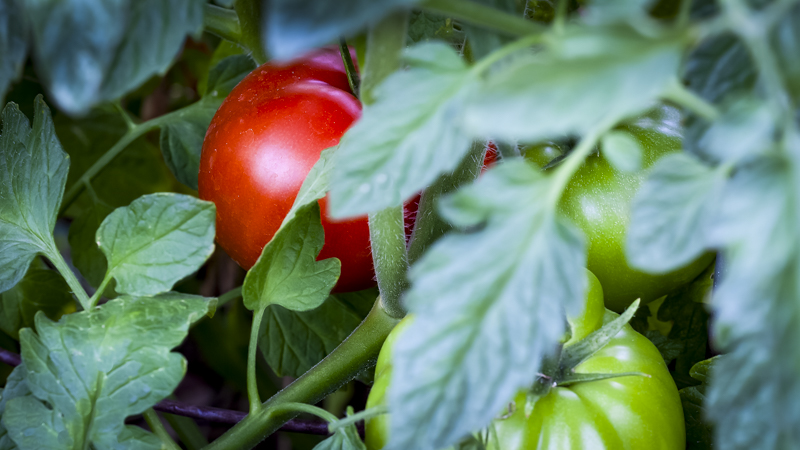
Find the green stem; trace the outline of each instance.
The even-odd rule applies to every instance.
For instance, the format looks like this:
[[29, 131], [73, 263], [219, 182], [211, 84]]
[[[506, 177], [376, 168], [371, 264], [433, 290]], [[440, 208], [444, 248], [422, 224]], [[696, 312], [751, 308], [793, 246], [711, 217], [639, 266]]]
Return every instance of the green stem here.
[[476, 75], [480, 75], [489, 69], [492, 65], [513, 53], [529, 47], [543, 41], [545, 36], [542, 34], [537, 34], [523, 37], [499, 48], [475, 63], [471, 70], [472, 73]]
[[[400, 318], [406, 315], [400, 301], [401, 295], [408, 285], [406, 275], [408, 264], [402, 204], [369, 215], [370, 238], [375, 270], [381, 295], [381, 303], [390, 316]], [[367, 38], [367, 48], [360, 90], [362, 102], [367, 106], [375, 101], [374, 94], [375, 88], [391, 74], [400, 68], [401, 56], [405, 43], [408, 15], [406, 10], [392, 14], [370, 29]]]
[[57, 248], [53, 241], [49, 250], [46, 255], [51, 262], [63, 277], [78, 300], [81, 306], [85, 310], [90, 309], [91, 304], [88, 296], [75, 275], [70, 268]]
[[176, 432], [182, 443], [186, 446], [187, 450], [199, 450], [209, 444], [205, 437], [195, 421], [190, 418], [182, 416], [166, 413], [162, 413], [162, 415]]
[[205, 4], [204, 26], [205, 30], [222, 38], [235, 43], [240, 43], [242, 36], [241, 28], [238, 17], [235, 11], [210, 4]]
[[176, 115], [183, 112], [182, 110], [177, 110], [170, 113], [137, 125], [130, 129], [104, 154], [88, 169], [81, 176], [70, 188], [64, 195], [59, 213], [61, 216], [65, 212], [84, 190], [87, 184], [89, 183], [130, 144], [137, 139], [148, 132], [158, 128], [164, 123], [170, 120]]
[[249, 415], [218, 439], [209, 445], [208, 450], [238, 450], [252, 448], [297, 414], [293, 412], [274, 412], [280, 405], [291, 402], [314, 404], [352, 379], [364, 369], [374, 366], [377, 356], [384, 341], [398, 321], [387, 314], [377, 301], [371, 312], [362, 323], [345, 341], [318, 364], [277, 394], [265, 402], [258, 413]]
[[247, 382], [249, 405], [249, 412], [252, 416], [260, 410], [262, 405], [258, 388], [256, 373], [256, 363], [258, 339], [261, 324], [266, 308], [261, 308], [255, 314], [252, 321], [251, 329], [251, 333], [248, 351], [247, 374]]
[[143, 416], [148, 425], [156, 436], [161, 440], [165, 448], [169, 450], [182, 450], [172, 439], [164, 427], [156, 412], [151, 408], [143, 412]]
[[367, 46], [360, 88], [362, 102], [366, 105], [374, 103], [375, 99], [373, 95], [375, 88], [391, 74], [400, 68], [401, 62], [401, 54], [405, 46], [405, 42], [408, 19], [408, 12], [402, 11], [391, 14], [385, 19], [371, 27], [367, 36]]
[[555, 208], [566, 186], [573, 175], [582, 165], [585, 159], [593, 150], [603, 133], [605, 133], [617, 121], [615, 120], [600, 125], [589, 131], [580, 141], [574, 149], [559, 165], [552, 176], [553, 178], [550, 193], [549, 201], [553, 208]]
[[108, 285], [112, 278], [107, 273], [100, 285], [97, 289], [94, 294], [89, 301], [90, 309], [96, 306], [98, 302]]
[[334, 415], [326, 410], [313, 405], [295, 402], [289, 402], [276, 406], [272, 411], [276, 414], [290, 412], [298, 412], [311, 414], [321, 418], [327, 422], [332, 423], [338, 421], [338, 418]]
[[475, 25], [510, 35], [516, 35], [521, 36], [540, 33], [545, 30], [545, 27], [525, 19], [479, 3], [474, 1], [466, 0], [425, 0], [419, 5], [424, 9], [432, 11], [453, 19], [461, 20]]
[[128, 111], [123, 108], [119, 100], [111, 103], [114, 107], [119, 113], [125, 122], [127, 126], [128, 130], [130, 130], [136, 127], [136, 124], [132, 118]]
[[378, 405], [380, 406], [375, 406], [338, 420], [329, 424], [329, 430], [332, 434], [339, 429], [367, 419], [389, 413], [387, 405]]
[[224, 305], [228, 302], [234, 299], [242, 297], [242, 286], [233, 289], [219, 296], [217, 300], [217, 309]]
[[442, 175], [430, 186], [423, 191], [417, 212], [415, 226], [409, 246], [408, 255], [409, 263], [414, 264], [422, 256], [429, 246], [452, 228], [449, 223], [441, 219], [436, 209], [438, 201], [443, 195], [453, 192], [462, 186], [468, 184], [477, 179], [482, 167], [486, 148], [485, 143], [475, 141], [469, 151], [457, 168], [450, 174]]
[[340, 52], [343, 62], [348, 80], [349, 85], [353, 94], [359, 99], [360, 79], [349, 50], [346, 40], [343, 37], [340, 41]]
[[715, 106], [685, 87], [679, 80], [675, 79], [671, 83], [664, 94], [664, 98], [673, 102], [685, 108], [703, 118], [709, 121], [714, 121], [721, 115]]
[[258, 65], [264, 64], [268, 59], [267, 53], [262, 45], [260, 25], [260, 19], [262, 15], [261, 9], [264, 2], [260, 0], [236, 0], [234, 4], [234, 8], [239, 19], [241, 34], [239, 42], [250, 50], [252, 57]]
[[557, 0], [557, 4], [553, 24], [553, 29], [555, 33], [559, 34], [563, 33], [566, 24], [568, 4], [568, 0]]
[[406, 275], [408, 267], [408, 259], [405, 236], [403, 209], [402, 205], [395, 207], [391, 207], [369, 215], [369, 226], [372, 252], [375, 270], [383, 307], [390, 316], [398, 318], [404, 317], [406, 312], [400, 301], [402, 294], [408, 286]]

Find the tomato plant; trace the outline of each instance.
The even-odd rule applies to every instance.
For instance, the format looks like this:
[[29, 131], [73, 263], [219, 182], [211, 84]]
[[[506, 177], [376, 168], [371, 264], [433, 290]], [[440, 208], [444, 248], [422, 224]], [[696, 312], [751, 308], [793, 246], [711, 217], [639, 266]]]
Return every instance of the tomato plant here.
[[[560, 210], [584, 232], [588, 243], [588, 256], [587, 267], [595, 274], [602, 284], [606, 306], [619, 313], [638, 298], [647, 303], [665, 295], [693, 280], [713, 260], [713, 255], [707, 254], [678, 269], [662, 274], [652, 274], [631, 268], [625, 255], [625, 242], [633, 199], [647, 178], [648, 171], [661, 157], [681, 151], [682, 127], [680, 123], [680, 112], [674, 107], [665, 105], [642, 117], [619, 128], [635, 138], [642, 150], [642, 169], [632, 172], [624, 172], [612, 166], [601, 150], [589, 156], [567, 186], [561, 201]], [[542, 167], [561, 154], [558, 144], [545, 143], [529, 147], [525, 155], [528, 160]]]
[[542, 447], [785, 449], [800, 443], [800, 282], [800, 162], [798, 144], [800, 0], [722, 1], [400, 0], [396, 1], [248, 0], [0, 0], [0, 181], [0, 450], [52, 448], [235, 449], [364, 450], [358, 424], [365, 419], [370, 448], [488, 450]]
[[[520, 391], [509, 408], [510, 412], [502, 413], [480, 435], [489, 450], [523, 450], [541, 448], [580, 449], [591, 443], [592, 448], [661, 449], [685, 449], [683, 413], [675, 385], [659, 352], [650, 341], [626, 324], [598, 350], [574, 368], [574, 373], [599, 375], [618, 374], [618, 377], [572, 382], [565, 379], [562, 385], [557, 377], [552, 381], [553, 385], [535, 404], [531, 412], [526, 412], [527, 391]], [[587, 271], [589, 281], [585, 310], [580, 316], [569, 318], [571, 333], [563, 348], [567, 352], [582, 340], [619, 316], [604, 308], [602, 287], [596, 277]], [[413, 319], [409, 316], [394, 329], [385, 342], [376, 366], [376, 379], [367, 404], [368, 408], [384, 405], [392, 374], [392, 346]], [[365, 441], [369, 450], [380, 450], [388, 441], [390, 416], [384, 415], [367, 420]]]

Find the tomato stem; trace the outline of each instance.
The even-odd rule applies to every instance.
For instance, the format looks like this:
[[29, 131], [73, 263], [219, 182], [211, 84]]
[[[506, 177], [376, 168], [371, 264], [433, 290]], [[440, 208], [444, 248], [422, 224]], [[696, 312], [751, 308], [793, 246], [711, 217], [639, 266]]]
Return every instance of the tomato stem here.
[[559, 165], [553, 174], [552, 182], [549, 201], [553, 208], [555, 208], [567, 184], [576, 171], [581, 167], [585, 159], [595, 147], [600, 138], [607, 130], [611, 128], [616, 120], [614, 120], [599, 125], [585, 134], [574, 149]]
[[435, 208], [440, 197], [476, 180], [483, 165], [486, 148], [485, 143], [476, 141], [472, 145], [468, 153], [456, 169], [450, 174], [446, 174], [440, 177], [430, 186], [423, 191], [418, 208], [414, 229], [409, 245], [408, 254], [409, 263], [414, 264], [424, 253], [430, 245], [452, 228], [449, 223], [441, 219]]
[[278, 411], [280, 405], [291, 402], [314, 404], [352, 379], [363, 370], [374, 365], [381, 346], [398, 321], [387, 314], [376, 302], [368, 316], [344, 342], [319, 363], [287, 387], [263, 403], [261, 410], [248, 416], [207, 447], [210, 450], [228, 449], [233, 450], [251, 448], [281, 427], [281, 425], [298, 414], [294, 411]]
[[427, 0], [422, 2], [420, 6], [424, 9], [432, 11], [454, 19], [463, 21], [509, 35], [525, 36], [525, 35], [541, 33], [545, 28], [541, 25], [525, 19], [473, 1], [463, 0]]
[[352, 59], [346, 40], [343, 37], [340, 41], [340, 55], [341, 55], [350, 88], [355, 97], [359, 98], [360, 81], [359, 76]]
[[51, 245], [45, 255], [60, 273], [78, 300], [82, 308], [85, 310], [89, 309], [91, 304], [89, 297], [73, 272], [64, 259], [52, 240], [51, 241]]
[[204, 26], [205, 30], [219, 37], [238, 44], [241, 42], [242, 34], [239, 19], [235, 11], [217, 6], [212, 4], [206, 4], [204, 8]]
[[679, 80], [675, 79], [670, 84], [664, 94], [665, 98], [685, 108], [706, 120], [713, 121], [719, 116], [719, 111], [715, 106], [685, 87]]
[[313, 405], [295, 402], [288, 402], [277, 406], [273, 409], [273, 413], [286, 412], [302, 412], [314, 415], [321, 418], [329, 423], [334, 423], [338, 421], [337, 417], [328, 411]]
[[367, 45], [360, 89], [360, 98], [365, 105], [373, 104], [375, 100], [373, 93], [377, 86], [392, 73], [400, 68], [402, 51], [405, 47], [405, 43], [408, 20], [408, 12], [402, 11], [391, 14], [386, 18], [369, 29], [367, 37]]
[[259, 394], [256, 373], [256, 362], [258, 339], [261, 324], [266, 308], [260, 308], [253, 317], [251, 328], [251, 332], [248, 350], [247, 373], [247, 386], [249, 405], [249, 413], [252, 415], [258, 412], [262, 406], [261, 399]]
[[261, 9], [263, 4], [266, 3], [259, 0], [235, 0], [234, 7], [239, 21], [241, 32], [240, 43], [250, 50], [251, 56], [259, 66], [263, 64], [268, 60], [267, 54], [262, 44], [260, 28], [260, 18], [263, 17]]
[[166, 430], [157, 413], [151, 408], [142, 413], [144, 418], [151, 430], [162, 442], [162, 443], [167, 450], [181, 450], [179, 446], [175, 443]]
[[329, 430], [332, 434], [337, 430], [355, 423], [388, 413], [388, 407], [384, 405], [379, 405], [364, 410], [357, 413], [338, 420], [329, 424]]

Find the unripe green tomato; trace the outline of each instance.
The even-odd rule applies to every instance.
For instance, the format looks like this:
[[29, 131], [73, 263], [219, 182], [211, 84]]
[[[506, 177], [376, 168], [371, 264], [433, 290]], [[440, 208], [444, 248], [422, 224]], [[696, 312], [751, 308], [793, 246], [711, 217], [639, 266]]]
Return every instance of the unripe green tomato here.
[[[612, 167], [600, 152], [590, 155], [568, 184], [560, 203], [560, 211], [585, 233], [587, 241], [587, 268], [596, 275], [603, 287], [606, 307], [620, 313], [639, 297], [643, 305], [663, 296], [695, 279], [712, 261], [714, 255], [706, 254], [684, 267], [668, 273], [655, 275], [630, 268], [625, 257], [625, 242], [633, 198], [647, 177], [647, 171], [661, 156], [681, 150], [680, 114], [674, 107], [663, 106], [632, 124], [623, 126], [621, 130], [629, 133], [639, 142], [642, 149], [642, 170], [629, 173], [621, 172]], [[539, 144], [525, 149], [525, 158], [540, 167], [546, 165], [558, 152], [552, 148], [553, 144]]]
[[[685, 430], [683, 412], [678, 391], [660, 353], [650, 341], [626, 325], [607, 345], [575, 368], [577, 373], [612, 373], [639, 372], [647, 376], [632, 375], [555, 387], [536, 402], [530, 417], [525, 417], [526, 392], [522, 391], [516, 396], [514, 413], [492, 421], [487, 450], [533, 450], [537, 449], [574, 450], [590, 449], [595, 450], [676, 450], [685, 448]], [[596, 278], [589, 273], [585, 310], [580, 316], [568, 319], [573, 336], [563, 345], [568, 348], [615, 318], [617, 314], [604, 309], [602, 289]], [[382, 348], [376, 368], [375, 382], [367, 403], [368, 408], [385, 404], [391, 376], [391, 348], [412, 319], [406, 318], [392, 331]], [[368, 420], [366, 424], [366, 445], [369, 450], [380, 450], [389, 442], [389, 415], [381, 415]]]

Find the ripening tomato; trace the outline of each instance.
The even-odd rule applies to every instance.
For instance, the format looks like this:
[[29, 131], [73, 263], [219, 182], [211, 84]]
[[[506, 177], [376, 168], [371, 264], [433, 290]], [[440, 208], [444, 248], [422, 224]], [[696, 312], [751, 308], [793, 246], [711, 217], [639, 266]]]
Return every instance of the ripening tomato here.
[[[621, 331], [595, 353], [574, 368], [577, 374], [618, 374], [636, 372], [640, 374], [559, 385], [559, 379], [554, 379], [555, 386], [536, 402], [530, 416], [525, 416], [526, 393], [522, 390], [514, 399], [514, 412], [494, 420], [490, 425], [487, 450], [584, 450], [676, 450], [685, 448], [685, 428], [681, 401], [675, 384], [658, 349], [646, 338], [626, 324]], [[587, 270], [589, 281], [585, 309], [581, 316], [568, 319], [572, 336], [564, 343], [564, 350], [569, 348], [618, 316], [603, 307], [602, 287], [596, 278]], [[385, 404], [392, 371], [391, 348], [411, 320], [410, 315], [397, 325], [385, 342], [377, 361], [375, 382], [369, 396], [367, 408]], [[379, 450], [387, 444], [389, 435], [389, 415], [382, 415], [367, 420], [365, 442], [369, 450]]]
[[[214, 116], [203, 143], [198, 184], [200, 198], [215, 202], [217, 210], [217, 242], [244, 269], [252, 267], [290, 209], [303, 181], [323, 150], [336, 145], [343, 134], [361, 114], [361, 104], [351, 91], [339, 52], [333, 49], [320, 49], [287, 63], [268, 62], [247, 75], [230, 93]], [[325, 242], [318, 259], [335, 257], [341, 260], [341, 274], [334, 291], [353, 291], [367, 288], [375, 284], [367, 218], [363, 217], [344, 221], [334, 221], [325, 214], [327, 197], [320, 200]]]
[[[569, 182], [558, 207], [587, 237], [587, 267], [597, 276], [603, 287], [606, 307], [620, 313], [639, 297], [643, 304], [654, 300], [695, 279], [712, 261], [714, 255], [706, 254], [684, 267], [664, 274], [648, 274], [630, 267], [625, 256], [625, 240], [633, 198], [647, 177], [647, 169], [661, 157], [681, 150], [682, 136], [679, 111], [675, 107], [663, 106], [637, 120], [619, 128], [628, 132], [639, 142], [643, 152], [643, 169], [637, 172], [625, 173], [617, 170], [609, 164], [601, 152], [590, 155]], [[526, 148], [525, 159], [541, 167], [561, 153], [552, 142]]]

